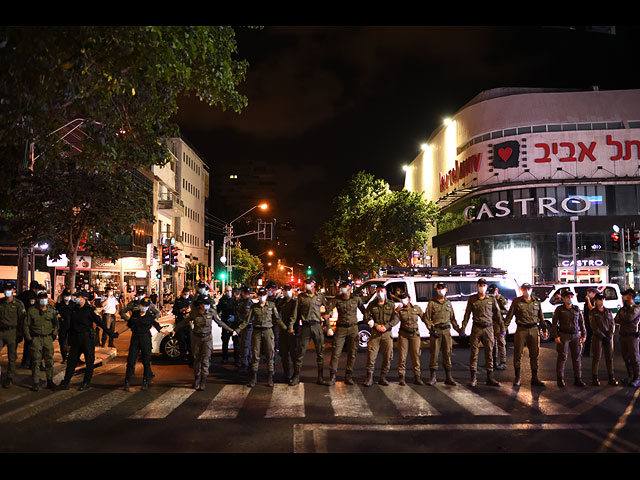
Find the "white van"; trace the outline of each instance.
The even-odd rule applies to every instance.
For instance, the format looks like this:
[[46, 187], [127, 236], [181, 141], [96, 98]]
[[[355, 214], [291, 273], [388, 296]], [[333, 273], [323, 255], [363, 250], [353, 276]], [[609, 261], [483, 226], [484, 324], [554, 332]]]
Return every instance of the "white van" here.
[[[424, 312], [429, 301], [436, 297], [436, 284], [442, 282], [447, 286], [447, 298], [451, 301], [457, 323], [461, 326], [469, 297], [477, 292], [477, 282], [479, 278], [484, 278], [489, 286], [494, 283], [498, 286], [499, 293], [507, 299], [507, 309], [513, 299], [520, 295], [519, 286], [516, 280], [507, 276], [506, 271], [490, 267], [469, 265], [434, 268], [400, 268], [387, 271], [385, 275], [365, 282], [354, 290], [353, 295], [361, 295], [366, 306], [374, 299], [376, 287], [381, 284], [386, 287], [388, 299], [400, 292], [408, 293], [411, 303], [420, 306]], [[363, 322], [362, 314], [358, 310], [359, 334], [358, 341], [360, 350], [365, 349], [371, 334], [367, 324]], [[420, 337], [428, 338], [430, 333], [423, 322], [419, 322]], [[453, 338], [461, 343], [467, 342], [468, 338], [458, 340], [458, 333], [452, 328], [451, 333]], [[398, 337], [399, 323], [392, 330], [393, 339]], [[465, 332], [468, 336], [472, 328], [472, 319], [467, 324]], [[514, 334], [517, 326], [512, 322], [508, 334]], [[332, 324], [337, 317], [337, 311], [332, 312]], [[396, 301], [396, 307], [402, 304]]]
[[[17, 287], [17, 266], [8, 266], [0, 265], [0, 298], [4, 298], [4, 289], [6, 284], [10, 282]], [[40, 284], [44, 286], [51, 296], [52, 287], [50, 275], [48, 271], [35, 271], [35, 280]]]

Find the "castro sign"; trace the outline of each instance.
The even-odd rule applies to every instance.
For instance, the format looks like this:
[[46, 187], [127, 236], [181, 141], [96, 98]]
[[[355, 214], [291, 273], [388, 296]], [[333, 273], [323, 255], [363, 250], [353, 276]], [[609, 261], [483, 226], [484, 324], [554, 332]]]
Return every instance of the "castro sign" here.
[[511, 202], [507, 200], [498, 201], [492, 208], [485, 202], [480, 208], [472, 205], [465, 208], [463, 212], [463, 218], [468, 221], [476, 221], [485, 218], [506, 217], [512, 214], [519, 216], [540, 215], [545, 216], [547, 211], [553, 214], [558, 214], [562, 211], [568, 214], [576, 214], [585, 212], [589, 210], [591, 206], [591, 202], [588, 198], [580, 196], [573, 196], [563, 199], [558, 205], [556, 198], [551, 197], [529, 198], [515, 199]]

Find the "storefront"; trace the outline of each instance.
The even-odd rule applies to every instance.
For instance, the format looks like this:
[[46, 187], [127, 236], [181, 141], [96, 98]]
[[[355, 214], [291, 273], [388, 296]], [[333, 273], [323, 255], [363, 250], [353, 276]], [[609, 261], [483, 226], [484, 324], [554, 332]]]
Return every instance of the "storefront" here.
[[574, 282], [586, 283], [610, 281], [637, 288], [640, 284], [638, 250], [626, 246], [625, 258], [613, 246], [611, 236], [614, 224], [627, 230], [640, 229], [640, 90], [612, 91], [559, 91], [523, 89], [497, 89], [480, 94], [433, 134], [421, 153], [407, 169], [405, 186], [409, 191], [423, 191], [427, 199], [437, 202], [443, 215], [432, 238], [429, 253], [440, 265], [472, 263], [506, 268], [520, 282]]

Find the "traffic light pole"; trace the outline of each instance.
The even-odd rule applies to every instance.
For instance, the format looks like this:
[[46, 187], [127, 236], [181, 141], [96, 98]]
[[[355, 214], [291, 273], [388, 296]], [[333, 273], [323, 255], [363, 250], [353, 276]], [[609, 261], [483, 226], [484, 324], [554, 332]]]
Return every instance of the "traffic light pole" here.
[[621, 227], [621, 242], [622, 264], [622, 268], [624, 279], [623, 286], [626, 291], [627, 288], [627, 284], [626, 259], [626, 255], [625, 234], [626, 226]]

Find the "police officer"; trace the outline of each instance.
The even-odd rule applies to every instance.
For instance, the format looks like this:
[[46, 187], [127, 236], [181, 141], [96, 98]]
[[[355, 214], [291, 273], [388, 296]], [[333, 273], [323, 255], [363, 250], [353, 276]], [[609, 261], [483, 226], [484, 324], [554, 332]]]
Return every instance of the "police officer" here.
[[604, 295], [597, 293], [594, 297], [594, 308], [589, 311], [589, 321], [591, 325], [593, 354], [592, 363], [592, 385], [599, 386], [600, 384], [598, 376], [599, 364], [603, 349], [608, 376], [608, 384], [614, 386], [619, 384], [615, 378], [613, 364], [613, 338], [615, 331], [615, 324], [612, 313], [604, 306]]
[[188, 315], [192, 301], [191, 289], [188, 287], [184, 287], [181, 294], [176, 300], [173, 305], [172, 312], [174, 316], [174, 323], [175, 327], [173, 332], [178, 342], [181, 358], [184, 361], [188, 361], [191, 353], [191, 345], [189, 331], [187, 327], [189, 326], [188, 319]]
[[28, 309], [24, 327], [24, 337], [29, 343], [31, 352], [32, 366], [33, 391], [39, 391], [39, 386], [40, 364], [44, 359], [45, 370], [48, 390], [56, 387], [53, 381], [53, 359], [54, 351], [53, 342], [57, 336], [58, 328], [58, 314], [54, 307], [49, 304], [47, 294], [43, 292], [38, 294], [37, 299], [37, 306], [33, 306]]
[[[10, 283], [5, 286], [4, 293], [5, 297], [0, 300], [0, 352], [6, 344], [8, 357], [8, 370], [6, 375], [2, 384], [4, 388], [9, 388], [12, 382], [16, 371], [17, 353], [17, 328], [23, 328], [26, 315], [25, 305], [15, 295], [15, 285]], [[20, 335], [22, 338], [22, 331]]]
[[282, 328], [286, 329], [279, 316], [275, 303], [269, 300], [267, 290], [262, 288], [257, 291], [259, 302], [252, 305], [246, 319], [237, 327], [236, 332], [240, 332], [248, 325], [252, 322], [253, 328], [251, 339], [252, 352], [251, 377], [247, 386], [253, 388], [257, 382], [257, 376], [261, 353], [263, 347], [266, 354], [268, 372], [268, 386], [273, 388], [274, 358], [274, 347], [273, 326], [277, 321]]
[[235, 321], [235, 311], [236, 301], [233, 296], [233, 290], [230, 284], [225, 287], [225, 294], [219, 301], [217, 305], [217, 312], [220, 316], [221, 320], [229, 327], [229, 331], [226, 329], [222, 329], [221, 333], [222, 347], [222, 363], [225, 364], [228, 360], [228, 348], [229, 340], [232, 339], [233, 343], [233, 350], [235, 362], [237, 363], [239, 359], [239, 337], [230, 334], [237, 325]]
[[567, 357], [567, 350], [570, 349], [572, 358], [575, 381], [574, 384], [581, 387], [587, 386], [581, 379], [581, 346], [584, 342], [586, 337], [586, 331], [582, 314], [578, 306], [572, 304], [573, 292], [568, 288], [562, 291], [561, 296], [563, 304], [558, 306], [554, 312], [552, 320], [552, 334], [557, 344], [557, 383], [559, 387], [565, 387], [564, 374], [564, 369]]
[[62, 359], [61, 363], [65, 363], [68, 353], [67, 342], [70, 325], [70, 320], [72, 311], [74, 304], [70, 290], [65, 288], [58, 298], [58, 302], [54, 305], [58, 314], [59, 325], [58, 336], [58, 340]]
[[286, 284], [283, 289], [284, 294], [276, 303], [282, 322], [287, 329], [283, 329], [278, 321], [277, 324], [280, 329], [278, 339], [278, 350], [282, 362], [285, 381], [288, 384], [292, 378], [292, 370], [294, 369], [297, 358], [298, 338], [298, 327], [296, 323], [297, 303], [297, 299], [294, 295], [294, 291], [292, 285]]
[[425, 312], [423, 318], [430, 332], [430, 369], [431, 377], [429, 383], [431, 385], [435, 385], [437, 381], [436, 376], [438, 365], [438, 357], [440, 350], [442, 353], [442, 360], [446, 375], [445, 384], [455, 386], [458, 384], [453, 380], [451, 373], [452, 364], [451, 359], [452, 347], [453, 343], [450, 331], [452, 326], [459, 334], [464, 337], [464, 330], [461, 329], [456, 321], [453, 307], [451, 303], [446, 297], [447, 289], [444, 283], [440, 282], [436, 284], [436, 298], [432, 299], [428, 304]]
[[[420, 377], [421, 371], [420, 359], [421, 351], [421, 339], [419, 329], [419, 321], [424, 321], [422, 309], [417, 305], [412, 305], [409, 297], [406, 292], [402, 292], [397, 295], [402, 305], [396, 309], [400, 324], [398, 335], [398, 368], [399, 384], [403, 386], [406, 385], [405, 378], [407, 353], [410, 353], [414, 376], [414, 383], [418, 385], [423, 385], [424, 383]], [[432, 373], [432, 379], [435, 384], [435, 370]]]
[[626, 289], [622, 294], [623, 306], [616, 314], [614, 321], [620, 325], [619, 338], [621, 352], [628, 374], [628, 379], [626, 382], [629, 386], [636, 387], [640, 386], [640, 364], [639, 341], [638, 324], [640, 320], [640, 307], [634, 303], [635, 292], [631, 289]]
[[[84, 354], [86, 364], [84, 378], [79, 390], [83, 391], [88, 389], [94, 370], [95, 355], [94, 332], [93, 325], [94, 323], [106, 330], [106, 327], [101, 318], [97, 314], [94, 307], [89, 302], [89, 292], [84, 290], [74, 297], [77, 305], [72, 311], [70, 320], [69, 337], [70, 349], [67, 360], [67, 365], [64, 379], [60, 386], [62, 390], [67, 390], [71, 379], [74, 373], [81, 354]], [[107, 331], [109, 336], [118, 338], [119, 334]]]
[[371, 329], [371, 335], [367, 347], [367, 364], [366, 366], [367, 378], [363, 386], [371, 387], [373, 383], [373, 374], [378, 352], [381, 348], [383, 356], [378, 385], [388, 386], [388, 382], [385, 377], [389, 370], [393, 348], [393, 341], [391, 331], [392, 327], [399, 323], [399, 318], [398, 314], [395, 310], [395, 304], [392, 300], [387, 298], [386, 286], [380, 284], [376, 289], [376, 298], [370, 302], [365, 311], [364, 320]]
[[365, 308], [362, 298], [359, 296], [352, 296], [352, 287], [350, 281], [342, 281], [339, 286], [341, 292], [331, 301], [328, 310], [329, 314], [336, 307], [338, 314], [335, 333], [330, 329], [327, 330], [327, 334], [333, 337], [333, 350], [330, 365], [330, 376], [329, 385], [335, 385], [339, 358], [342, 352], [346, 342], [348, 342], [346, 370], [345, 373], [345, 383], [349, 385], [354, 385], [352, 377], [358, 346], [358, 324], [357, 311], [360, 310], [364, 316]]
[[504, 317], [507, 313], [507, 299], [499, 293], [499, 288], [495, 283], [488, 286], [488, 294], [494, 296], [500, 308], [501, 316], [501, 322], [493, 322], [495, 343], [494, 354], [494, 365], [497, 370], [506, 370], [506, 330], [504, 322]]
[[[267, 292], [268, 300], [272, 302], [277, 305], [278, 301], [283, 297], [277, 293], [277, 285], [274, 281], [270, 281], [266, 283], [265, 288]], [[279, 327], [275, 324], [273, 325], [274, 343], [274, 359], [277, 354], [279, 341]]]
[[198, 281], [196, 292], [193, 299], [194, 303], [196, 300], [203, 299], [209, 297], [207, 284], [205, 282], [201, 281], [199, 283]]
[[151, 302], [145, 297], [140, 303], [138, 308], [134, 310], [127, 321], [127, 325], [132, 331], [127, 359], [124, 389], [126, 391], [130, 391], [130, 379], [134, 376], [136, 361], [139, 353], [141, 353], [141, 359], [143, 366], [143, 375], [142, 390], [146, 390], [151, 376], [150, 368], [151, 362], [151, 334], [150, 330], [152, 326], [163, 334], [167, 331], [159, 325], [154, 314], [150, 310]]
[[[251, 357], [251, 340], [253, 329], [252, 322], [249, 320], [240, 334], [240, 363], [238, 373], [246, 373], [248, 370]], [[248, 319], [249, 312], [253, 304], [249, 287], [241, 287], [241, 299], [237, 304], [235, 318], [238, 325], [244, 322]]]
[[589, 318], [590, 313], [595, 307], [595, 295], [598, 293], [596, 288], [589, 287], [586, 294], [585, 299], [583, 310], [583, 317], [587, 334], [586, 335], [586, 339], [582, 347], [582, 357], [589, 357], [593, 332], [591, 327], [590, 316]]
[[[298, 295], [297, 304], [296, 321], [300, 328], [300, 337], [299, 339], [297, 359], [292, 380], [288, 385], [293, 386], [298, 384], [300, 380], [300, 373], [305, 354], [311, 339], [313, 341], [316, 351], [316, 360], [318, 373], [316, 383], [320, 385], [330, 385], [323, 379], [323, 365], [324, 337], [322, 327], [323, 317], [325, 322], [326, 327], [329, 328], [329, 316], [326, 311], [329, 305], [325, 296], [316, 289], [317, 284], [314, 278], [307, 278], [305, 281], [305, 291]], [[325, 313], [321, 313], [321, 307], [325, 308]]]
[[[17, 298], [22, 302], [26, 309], [36, 305], [37, 301], [37, 294], [45, 289], [36, 281], [34, 280], [30, 282], [29, 290], [26, 290], [19, 294]], [[29, 343], [25, 338], [23, 346], [23, 352], [21, 364], [21, 368], [31, 368], [30, 349]], [[17, 336], [17, 342], [20, 343], [23, 339], [24, 325], [22, 321], [18, 327]]]
[[522, 295], [513, 300], [506, 317], [505, 322], [505, 327], [507, 330], [514, 315], [517, 327], [514, 337], [514, 363], [515, 377], [513, 386], [521, 386], [521, 361], [525, 345], [528, 349], [529, 353], [532, 376], [531, 384], [535, 386], [546, 386], [538, 379], [538, 361], [540, 349], [540, 343], [539, 328], [546, 329], [541, 305], [539, 300], [532, 296], [532, 287], [528, 282], [521, 285]]
[[502, 319], [500, 308], [496, 300], [493, 296], [488, 295], [487, 288], [487, 282], [483, 277], [477, 281], [478, 293], [471, 295], [468, 300], [461, 329], [464, 331], [472, 314], [473, 316], [473, 327], [469, 338], [470, 350], [470, 368], [471, 380], [469, 385], [473, 387], [477, 386], [477, 369], [479, 345], [480, 341], [483, 343], [485, 352], [485, 362], [487, 373], [487, 379], [486, 384], [492, 386], [499, 386], [499, 382], [496, 381], [493, 376], [493, 361], [494, 337], [493, 322], [501, 323]]
[[212, 321], [215, 321], [222, 329], [235, 337], [237, 334], [225, 323], [220, 318], [216, 310], [212, 307], [210, 298], [200, 298], [194, 302], [188, 318], [193, 326], [191, 334], [192, 338], [191, 344], [193, 349], [194, 363], [194, 373], [195, 377], [193, 387], [199, 391], [204, 391], [209, 370], [211, 356], [213, 350], [212, 327]]

